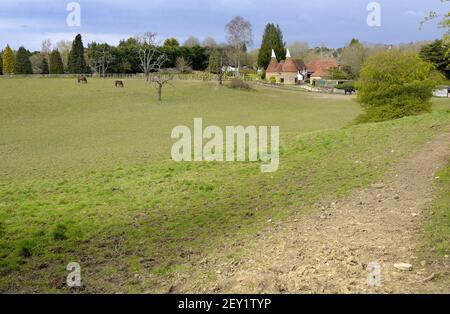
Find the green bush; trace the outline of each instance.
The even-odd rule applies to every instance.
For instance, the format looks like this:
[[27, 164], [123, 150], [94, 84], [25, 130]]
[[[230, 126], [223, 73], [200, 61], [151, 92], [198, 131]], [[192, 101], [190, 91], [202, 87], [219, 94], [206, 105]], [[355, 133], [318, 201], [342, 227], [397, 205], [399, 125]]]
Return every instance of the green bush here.
[[269, 82], [272, 84], [276, 84], [276, 80], [275, 76], [271, 76], [269, 79]]
[[415, 53], [392, 50], [381, 52], [369, 58], [363, 66], [357, 86], [358, 92], [357, 100], [366, 111], [356, 119], [356, 123], [375, 122], [401, 118], [407, 116], [420, 114], [431, 110], [431, 104], [430, 100], [432, 96], [433, 90], [437, 83], [436, 74], [432, 65], [424, 61]]
[[344, 90], [349, 89], [355, 89], [356, 91], [356, 86], [355, 82], [344, 82], [346, 83], [342, 83], [335, 86], [336, 89]]
[[252, 89], [250, 85], [244, 81], [240, 79], [236, 78], [233, 78], [230, 83], [229, 86], [230, 88], [242, 90], [250, 90]]

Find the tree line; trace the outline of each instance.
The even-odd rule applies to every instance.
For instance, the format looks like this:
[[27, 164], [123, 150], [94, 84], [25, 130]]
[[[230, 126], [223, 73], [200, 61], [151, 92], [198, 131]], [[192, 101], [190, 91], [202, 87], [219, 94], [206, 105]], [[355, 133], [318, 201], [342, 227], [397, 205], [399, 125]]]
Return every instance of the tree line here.
[[[249, 50], [253, 43], [252, 34], [252, 24], [238, 15], [226, 25], [227, 43], [217, 44], [213, 38], [208, 37], [202, 43], [196, 37], [190, 36], [182, 45], [176, 38], [169, 38], [161, 43], [155, 43], [156, 47], [154, 58], [165, 56], [164, 68], [171, 68], [182, 73], [194, 71], [207, 71], [221, 75], [223, 67], [232, 67], [238, 71], [244, 67], [256, 73], [256, 69], [266, 69], [270, 61], [272, 48], [280, 62], [286, 55], [286, 46], [290, 51], [293, 58], [302, 59], [305, 63], [319, 59], [336, 59], [340, 65], [340, 69], [332, 69], [330, 76], [334, 79], [344, 79], [357, 80], [363, 64], [370, 56], [387, 49], [393, 48], [403, 51], [413, 51], [418, 53], [422, 59], [433, 64], [446, 78], [450, 80], [450, 72], [449, 43], [445, 40], [437, 40], [433, 42], [420, 42], [392, 47], [388, 45], [374, 45], [364, 44], [354, 38], [343, 48], [329, 48], [324, 45], [317, 47], [310, 48], [307, 43], [297, 42], [287, 45], [283, 38], [283, 34], [280, 26], [269, 22], [265, 28], [260, 49]], [[40, 51], [31, 52], [22, 46], [14, 52], [8, 44], [0, 55], [0, 74], [86, 74], [95, 73], [101, 75], [109, 73], [123, 73], [127, 74], [142, 73], [141, 61], [139, 56], [139, 52], [145, 44], [142, 40], [143, 35], [121, 40], [116, 47], [105, 43], [90, 42], [85, 48], [81, 35], [77, 35], [73, 41], [59, 41], [54, 47], [48, 39], [43, 42]]]

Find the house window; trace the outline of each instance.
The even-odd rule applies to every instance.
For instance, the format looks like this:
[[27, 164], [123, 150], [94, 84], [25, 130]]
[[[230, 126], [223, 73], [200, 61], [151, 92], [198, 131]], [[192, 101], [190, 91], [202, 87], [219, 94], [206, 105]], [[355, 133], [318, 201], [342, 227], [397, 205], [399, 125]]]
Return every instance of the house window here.
[[284, 83], [284, 78], [280, 78], [280, 83]]

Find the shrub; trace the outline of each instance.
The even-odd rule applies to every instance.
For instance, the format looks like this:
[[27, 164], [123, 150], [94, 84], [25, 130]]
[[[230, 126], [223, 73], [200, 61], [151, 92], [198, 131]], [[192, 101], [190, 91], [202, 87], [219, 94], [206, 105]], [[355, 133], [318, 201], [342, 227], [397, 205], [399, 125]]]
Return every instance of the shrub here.
[[264, 80], [265, 80], [266, 76], [266, 71], [264, 70], [262, 70], [260, 76], [261, 79]]
[[433, 90], [437, 82], [435, 72], [432, 65], [421, 60], [417, 53], [403, 52], [393, 50], [381, 52], [369, 58], [363, 66], [357, 86], [359, 92], [356, 100], [361, 104], [365, 112], [356, 119], [356, 123], [372, 122], [376, 122], [400, 118], [411, 115], [416, 115], [431, 110], [431, 99]]
[[229, 87], [234, 89], [245, 90], [250, 90], [252, 89], [250, 85], [244, 81], [240, 79], [236, 78], [233, 78], [230, 83]]
[[276, 80], [275, 76], [271, 76], [269, 79], [269, 82], [272, 84], [276, 84]]
[[355, 89], [356, 91], [356, 87], [355, 82], [344, 82], [346, 83], [342, 83], [335, 86], [336, 89], [344, 90], [351, 89]]

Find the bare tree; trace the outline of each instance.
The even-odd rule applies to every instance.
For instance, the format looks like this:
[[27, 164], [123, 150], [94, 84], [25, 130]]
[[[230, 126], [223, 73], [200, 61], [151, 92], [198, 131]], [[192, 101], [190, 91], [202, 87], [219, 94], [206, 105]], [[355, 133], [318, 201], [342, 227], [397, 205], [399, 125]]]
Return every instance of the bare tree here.
[[220, 47], [211, 52], [209, 63], [209, 71], [212, 73], [216, 74], [217, 81], [219, 85], [223, 85], [223, 79], [227, 72], [227, 67], [229, 64], [227, 56], [227, 51], [226, 47]]
[[200, 46], [200, 41], [197, 37], [193, 36], [190, 36], [183, 44], [184, 47], [189, 47]]
[[140, 46], [139, 51], [140, 67], [144, 74], [147, 82], [150, 80], [150, 73], [160, 69], [165, 62], [167, 58], [164, 54], [159, 54], [158, 52], [156, 40], [156, 33], [151, 32], [147, 32], [142, 36], [138, 37], [137, 40]]
[[97, 73], [100, 73], [101, 77], [105, 77], [106, 72], [110, 65], [114, 60], [114, 55], [113, 55], [111, 46], [105, 43], [103, 44], [99, 44], [92, 42], [87, 49], [87, 53], [88, 61], [92, 69]]
[[163, 72], [163, 68], [164, 64], [169, 60], [166, 54], [159, 52], [156, 41], [156, 33], [148, 32], [142, 36], [137, 39], [140, 45], [139, 54], [140, 62], [140, 66], [145, 76], [146, 83], [153, 82], [155, 88], [157, 92], [157, 100], [160, 101], [162, 100], [162, 91], [163, 87], [171, 81], [174, 77], [173, 72]]
[[72, 42], [70, 41], [60, 40], [56, 45], [58, 51], [60, 52], [61, 56], [63, 62], [64, 70], [67, 70], [68, 64], [68, 60], [72, 44]]
[[212, 48], [216, 48], [218, 45], [214, 38], [212, 37], [206, 37], [204, 40], [202, 45], [205, 47]]
[[52, 49], [52, 44], [50, 39], [45, 39], [47, 40], [42, 41], [41, 46], [41, 52], [47, 59], [48, 62], [49, 60], [49, 55]]
[[237, 73], [239, 74], [241, 56], [245, 49], [253, 44], [252, 35], [252, 26], [250, 22], [239, 16], [237, 16], [226, 25], [227, 37], [228, 44], [233, 47], [234, 56], [235, 60], [235, 64], [237, 68]]
[[149, 75], [147, 82], [153, 82], [155, 88], [157, 92], [157, 100], [162, 102], [162, 91], [163, 87], [171, 81], [174, 77], [173, 71], [163, 71], [163, 65], [169, 60], [165, 54], [161, 54], [152, 64], [153, 71]]
[[189, 62], [183, 57], [177, 57], [176, 60], [176, 68], [178, 72], [183, 73], [187, 73], [192, 72], [192, 68]]

